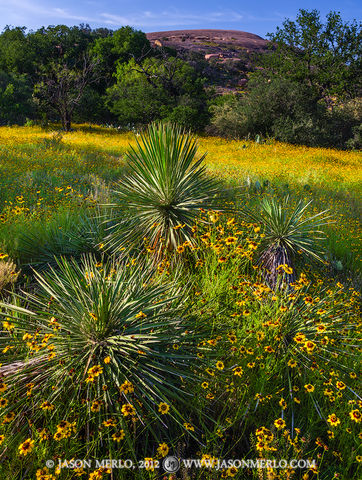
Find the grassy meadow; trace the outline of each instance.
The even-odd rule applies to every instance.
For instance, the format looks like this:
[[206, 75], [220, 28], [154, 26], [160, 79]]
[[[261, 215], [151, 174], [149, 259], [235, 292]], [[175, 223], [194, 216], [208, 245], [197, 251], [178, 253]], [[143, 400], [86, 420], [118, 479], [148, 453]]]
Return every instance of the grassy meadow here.
[[[0, 478], [48, 480], [77, 478], [204, 479], [234, 478], [249, 479], [358, 479], [361, 463], [360, 314], [359, 305], [361, 234], [360, 216], [362, 168], [360, 152], [295, 146], [274, 142], [233, 141], [215, 137], [198, 137], [197, 159], [206, 152], [205, 175], [222, 185], [224, 208], [200, 209], [188, 237], [180, 235], [188, 219], [172, 227], [171, 241], [184, 239], [161, 253], [155, 251], [161, 237], [145, 230], [141, 250], [129, 246], [117, 237], [117, 255], [109, 245], [109, 232], [115, 232], [120, 222], [115, 211], [104, 205], [118, 204], [117, 190], [130, 170], [126, 153], [131, 145], [136, 147], [135, 134], [96, 126], [78, 125], [68, 134], [36, 127], [0, 127], [0, 296], [2, 323], [0, 343]], [[258, 210], [262, 201], [286, 199], [291, 212], [301, 200], [309, 204], [301, 219], [326, 211], [330, 218], [322, 227], [320, 260], [302, 255], [303, 240], [292, 265], [280, 261], [274, 286], [260, 264], [268, 227], [245, 213]], [[222, 459], [258, 459], [316, 459], [316, 466], [300, 468], [242, 468], [227, 463], [215, 468]], [[145, 467], [134, 470], [81, 466], [69, 468], [61, 461], [76, 459], [131, 459]], [[177, 475], [163, 471], [161, 462], [167, 455], [202, 459], [200, 468], [188, 469], [182, 466]], [[122, 340], [110, 335], [109, 327], [122, 332]]]
[[[33, 222], [72, 210], [70, 206], [84, 207], [94, 200], [101, 201], [109, 196], [108, 189], [121, 177], [124, 167], [124, 155], [130, 144], [134, 144], [134, 135], [104, 128], [84, 125], [63, 136], [58, 136], [55, 130], [47, 132], [37, 127], [4, 127], [0, 128], [1, 164], [0, 203], [2, 223], [0, 233], [1, 242], [12, 254], [16, 244], [13, 233], [10, 237], [8, 232], [18, 228], [22, 233], [24, 221], [31, 230]], [[349, 268], [357, 269], [360, 259], [360, 228], [361, 156], [359, 152], [348, 152], [329, 149], [300, 147], [277, 143], [263, 144], [241, 141], [230, 141], [215, 137], [199, 138], [199, 149], [201, 153], [207, 152], [206, 165], [211, 174], [223, 179], [228, 186], [248, 190], [248, 200], [258, 191], [255, 182], [262, 187], [265, 181], [271, 183], [273, 187], [282, 190], [288, 190], [301, 197], [314, 199], [314, 209], [330, 209], [337, 223], [330, 227], [328, 238], [331, 260], [341, 260], [345, 273]]]

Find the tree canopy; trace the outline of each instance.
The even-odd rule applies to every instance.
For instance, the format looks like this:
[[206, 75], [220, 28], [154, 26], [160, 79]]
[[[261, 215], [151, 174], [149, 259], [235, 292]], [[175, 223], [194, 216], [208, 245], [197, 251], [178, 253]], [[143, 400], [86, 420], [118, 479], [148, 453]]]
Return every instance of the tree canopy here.
[[305, 84], [314, 89], [320, 98], [326, 99], [330, 96], [336, 95], [346, 98], [352, 98], [361, 92], [362, 52], [362, 44], [361, 23], [354, 22], [344, 22], [338, 12], [329, 12], [324, 24], [317, 9], [309, 11], [300, 9], [294, 21], [288, 19], [283, 22], [282, 27], [277, 27], [276, 33], [268, 34], [271, 43], [272, 51], [263, 56], [263, 67], [286, 78]]
[[116, 76], [118, 82], [107, 91], [107, 103], [111, 111], [124, 123], [148, 123], [156, 119], [175, 120], [184, 127], [199, 129], [205, 126], [207, 120], [206, 101], [206, 94], [203, 87], [204, 79], [198, 75], [194, 68], [184, 61], [175, 57], [162, 58], [151, 57], [138, 64], [133, 58], [126, 64], [118, 65]]

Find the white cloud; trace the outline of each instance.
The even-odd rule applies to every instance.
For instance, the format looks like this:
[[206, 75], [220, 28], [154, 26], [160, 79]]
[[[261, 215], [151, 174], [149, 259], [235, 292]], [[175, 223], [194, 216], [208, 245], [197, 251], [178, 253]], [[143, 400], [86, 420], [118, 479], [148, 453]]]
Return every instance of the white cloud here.
[[71, 13], [67, 10], [61, 8], [44, 6], [38, 3], [30, 2], [23, 0], [12, 0], [8, 1], [0, 0], [0, 18], [4, 20], [7, 23], [20, 23], [25, 24], [29, 23], [34, 24], [34, 20], [37, 24], [43, 23], [47, 24], [60, 22], [63, 20], [73, 20], [77, 22], [97, 22], [96, 18]]
[[189, 25], [195, 25], [206, 24], [210, 22], [239, 22], [244, 18], [242, 14], [233, 11], [213, 12], [208, 12], [200, 14], [192, 14], [175, 11], [164, 11], [156, 13], [148, 11], [145, 11], [140, 13], [123, 16], [110, 13], [101, 13], [100, 16], [104, 19], [104, 23], [115, 26], [124, 25], [126, 24], [138, 27], [143, 27], [147, 28], [164, 26], [169, 27]]

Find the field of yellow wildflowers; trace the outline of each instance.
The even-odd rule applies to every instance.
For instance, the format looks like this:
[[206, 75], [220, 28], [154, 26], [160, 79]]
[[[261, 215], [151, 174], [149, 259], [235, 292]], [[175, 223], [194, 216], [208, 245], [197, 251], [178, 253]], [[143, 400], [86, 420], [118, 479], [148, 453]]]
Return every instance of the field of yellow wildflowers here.
[[[0, 127], [0, 434], [0, 478], [43, 480], [68, 479], [205, 479], [234, 478], [260, 480], [358, 479], [361, 472], [362, 406], [360, 386], [361, 330], [359, 300], [361, 230], [359, 220], [361, 175], [361, 153], [300, 147], [277, 143], [262, 144], [209, 137], [198, 138], [198, 155], [208, 152], [205, 162], [208, 175], [222, 182], [228, 207], [224, 211], [202, 210], [192, 229], [192, 237], [162, 255], [154, 255], [158, 237], [145, 235], [142, 253], [121, 247], [118, 260], [107, 256], [107, 233], [117, 226], [117, 218], [102, 206], [115, 202], [114, 190], [128, 168], [126, 153], [137, 136], [97, 126], [78, 125], [68, 135], [35, 127]], [[294, 267], [282, 262], [277, 269], [280, 281], [276, 287], [269, 284], [260, 264], [260, 250], [268, 229], [240, 213], [255, 207], [263, 197], [311, 201], [310, 215], [326, 209], [334, 222], [325, 225], [322, 262], [296, 260]], [[164, 468], [163, 461], [168, 456], [199, 459], [199, 468], [181, 468], [173, 473]], [[267, 467], [241, 467], [240, 460], [269, 460]], [[117, 460], [117, 469], [98, 462], [103, 459]], [[175, 235], [185, 227], [181, 224], [172, 227]]]
[[[17, 236], [17, 224], [30, 223], [34, 226], [35, 220], [51, 217], [61, 209], [72, 210], [74, 205], [77, 209], [94, 200], [105, 200], [108, 194], [106, 189], [120, 178], [124, 165], [124, 155], [129, 145], [134, 145], [133, 133], [121, 133], [106, 128], [83, 125], [63, 137], [54, 131], [45, 131], [38, 127], [1, 127], [0, 132], [0, 220], [0, 245], [12, 252], [12, 244]], [[200, 152], [208, 152], [206, 163], [210, 172], [227, 183], [242, 189], [250, 185], [250, 194], [265, 182], [270, 183], [281, 190], [289, 190], [307, 199], [313, 198], [315, 210], [330, 209], [335, 219], [335, 224], [329, 227], [328, 247], [332, 261], [338, 262], [344, 272], [359, 267], [361, 246], [360, 213], [361, 183], [361, 154], [357, 152], [348, 152], [329, 149], [300, 147], [277, 143], [259, 144], [253, 142], [233, 141], [212, 137], [199, 138]]]

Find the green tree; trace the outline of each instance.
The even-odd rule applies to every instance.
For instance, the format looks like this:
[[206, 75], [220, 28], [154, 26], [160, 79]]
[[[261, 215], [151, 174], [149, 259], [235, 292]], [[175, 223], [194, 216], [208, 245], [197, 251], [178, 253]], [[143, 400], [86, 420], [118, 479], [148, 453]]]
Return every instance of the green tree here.
[[13, 73], [0, 72], [0, 125], [16, 123], [23, 123], [27, 117], [31, 117], [34, 112], [34, 105], [32, 101], [32, 88], [26, 75], [17, 75]]
[[93, 43], [93, 38], [90, 27], [87, 25], [74, 26], [70, 27], [63, 25], [43, 27], [34, 32], [28, 33], [28, 39], [36, 56], [36, 64], [37, 68], [50, 63], [59, 58], [71, 68], [83, 57]]
[[101, 36], [95, 40], [95, 42], [91, 49], [93, 54], [98, 58], [104, 79], [107, 86], [111, 86], [113, 75], [116, 71], [118, 65], [129, 62], [131, 58], [145, 58], [152, 50], [151, 46], [146, 36], [142, 31], [135, 30], [127, 25], [106, 36]]
[[339, 13], [332, 11], [327, 15], [325, 24], [323, 23], [317, 10], [308, 11], [300, 8], [295, 21], [285, 20], [282, 27], [278, 27], [276, 32], [268, 35], [271, 41], [272, 51], [263, 56], [262, 64], [267, 70], [312, 87], [320, 98], [328, 101], [329, 97], [335, 95], [343, 97], [354, 97], [361, 90], [361, 47], [362, 43], [361, 24], [354, 21], [350, 23], [343, 21]]
[[28, 74], [34, 71], [35, 52], [33, 51], [32, 46], [26, 34], [26, 27], [19, 27], [11, 28], [7, 26], [0, 35], [0, 70], [1, 70], [7, 73], [22, 74], [26, 73]]
[[208, 114], [206, 108], [207, 97], [203, 85], [204, 81], [187, 62], [175, 57], [161, 58], [151, 57], [138, 64], [134, 59], [125, 64], [117, 66], [117, 83], [107, 91], [107, 104], [111, 112], [117, 115], [120, 122], [124, 124], [131, 123], [140, 123], [144, 124], [159, 119], [176, 121], [187, 128], [202, 129], [208, 120]]
[[82, 62], [80, 62], [71, 69], [66, 63], [57, 62], [53, 62], [44, 68], [41, 80], [35, 85], [34, 92], [35, 97], [40, 107], [44, 109], [49, 109], [55, 111], [59, 114], [64, 130], [68, 132], [71, 128], [72, 117], [75, 110], [81, 102], [84, 93], [87, 86], [96, 81], [97, 77], [96, 69], [97, 65], [97, 61], [85, 56]]

